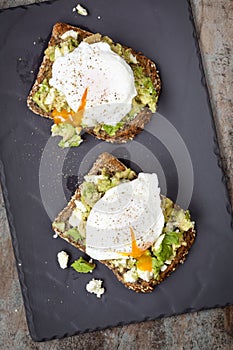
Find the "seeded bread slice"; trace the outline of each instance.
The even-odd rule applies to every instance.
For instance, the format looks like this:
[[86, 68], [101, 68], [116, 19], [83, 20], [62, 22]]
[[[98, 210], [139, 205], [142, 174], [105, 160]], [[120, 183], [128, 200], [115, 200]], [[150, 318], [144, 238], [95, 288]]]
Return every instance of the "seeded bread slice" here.
[[[191, 229], [184, 233], [184, 240], [185, 244], [180, 247], [176, 252], [176, 256], [169, 266], [168, 264], [167, 269], [159, 274], [159, 278], [156, 279], [152, 279], [148, 282], [145, 281], [139, 278], [137, 282], [131, 283], [125, 282], [123, 278], [123, 273], [118, 268], [113, 266], [109, 261], [100, 261], [105, 265], [112, 270], [112, 271], [116, 276], [126, 287], [135, 291], [144, 293], [153, 291], [156, 285], [160, 284], [163, 280], [167, 277], [177, 268], [179, 264], [184, 262], [187, 255], [194, 241], [195, 237], [195, 229]], [[112, 175], [113, 175], [117, 172], [126, 170], [126, 166], [111, 154], [105, 152], [100, 155], [90, 170], [88, 175], [97, 175], [101, 174], [101, 170], [104, 169]], [[81, 196], [80, 192], [80, 188], [78, 187], [75, 193], [66, 207], [60, 213], [55, 220], [54, 223], [60, 222], [64, 222], [67, 224], [70, 216], [72, 212], [75, 207], [75, 200], [79, 200]], [[53, 225], [53, 229], [59, 236], [67, 241], [85, 253], [85, 244], [80, 244], [74, 241], [63, 234], [58, 228]], [[175, 203], [173, 207], [180, 208]]]
[[[123, 127], [116, 131], [115, 135], [111, 136], [103, 130], [97, 131], [93, 128], [86, 128], [85, 131], [100, 139], [110, 142], [114, 142], [119, 143], [126, 142], [131, 139], [137, 134], [143, 130], [146, 123], [150, 121], [152, 114], [149, 108], [146, 107], [141, 110], [135, 118], [129, 122], [125, 123]], [[46, 112], [37, 105], [33, 100], [33, 96], [38, 90], [42, 82], [45, 78], [50, 79], [52, 75], [52, 63], [45, 55], [41, 65], [35, 82], [29, 94], [27, 101], [28, 107], [35, 113], [43, 117], [52, 118], [51, 112]], [[159, 96], [161, 88], [161, 82], [158, 71], [154, 62], [153, 62], [141, 53], [135, 52], [133, 49], [129, 48], [138, 61], [139, 65], [143, 67], [146, 75], [150, 77], [152, 81], [158, 96]], [[93, 35], [93, 33], [87, 31], [64, 23], [56, 23], [53, 28], [51, 37], [47, 47], [57, 45], [62, 41], [61, 37], [67, 30], [73, 30], [79, 33], [79, 36], [82, 40]], [[123, 46], [123, 47], [128, 49], [127, 47]]]

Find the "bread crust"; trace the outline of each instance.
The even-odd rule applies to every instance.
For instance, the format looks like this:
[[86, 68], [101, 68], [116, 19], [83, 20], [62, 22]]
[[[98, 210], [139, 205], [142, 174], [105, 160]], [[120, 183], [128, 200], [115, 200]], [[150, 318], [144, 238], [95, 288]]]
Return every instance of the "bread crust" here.
[[[164, 272], [161, 271], [157, 279], [152, 279], [148, 282], [143, 280], [139, 278], [136, 282], [133, 283], [125, 282], [123, 278], [123, 273], [120, 273], [118, 267], [112, 267], [110, 262], [105, 260], [99, 261], [102, 263], [112, 270], [112, 271], [121, 283], [122, 283], [128, 288], [137, 292], [145, 293], [153, 291], [155, 287], [167, 278], [178, 266], [184, 262], [189, 251], [195, 239], [195, 229], [191, 229], [184, 233], [184, 245], [178, 248], [174, 259]], [[105, 152], [100, 155], [90, 170], [88, 175], [96, 175], [101, 174], [101, 170], [104, 169], [111, 174], [121, 171], [125, 171], [126, 167], [122, 162], [109, 153]], [[75, 193], [66, 207], [60, 213], [55, 220], [55, 222], [63, 222], [68, 220], [72, 212], [75, 207], [75, 200], [79, 200], [81, 196], [79, 186]], [[85, 245], [81, 245], [73, 241], [68, 238], [57, 228], [53, 227], [54, 231], [62, 238], [73, 245], [77, 248], [84, 252], [85, 252]], [[178, 205], [174, 204], [174, 208], [181, 209]]]
[[[111, 136], [103, 130], [97, 131], [93, 128], [87, 128], [83, 130], [99, 139], [101, 139], [110, 142], [122, 143], [132, 139], [140, 132], [144, 129], [145, 124], [150, 121], [152, 114], [149, 108], [143, 108], [134, 119], [124, 124], [122, 128], [116, 131], [115, 135]], [[52, 117], [52, 113], [43, 111], [33, 100], [33, 96], [38, 90], [42, 82], [45, 78], [50, 79], [52, 74], [52, 62], [44, 55], [37, 77], [27, 99], [27, 105], [34, 113], [44, 117], [53, 119]], [[135, 51], [131, 48], [122, 45], [125, 49], [130, 49], [131, 53], [135, 56], [140, 65], [144, 67], [146, 74], [151, 78], [158, 97], [161, 89], [161, 80], [157, 69], [155, 63], [141, 53]], [[82, 40], [89, 36], [93, 35], [93, 33], [87, 31], [70, 25], [65, 23], [56, 23], [53, 28], [51, 37], [47, 47], [56, 45], [60, 43], [62, 34], [69, 30], [77, 31]]]

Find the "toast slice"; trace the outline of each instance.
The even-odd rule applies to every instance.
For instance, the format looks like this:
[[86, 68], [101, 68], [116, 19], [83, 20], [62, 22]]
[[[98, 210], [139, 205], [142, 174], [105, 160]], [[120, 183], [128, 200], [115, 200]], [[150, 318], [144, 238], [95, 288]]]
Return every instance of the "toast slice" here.
[[[62, 37], [66, 31], [74, 31], [78, 33], [78, 40], [85, 41], [89, 43], [97, 42], [102, 40], [112, 42], [113, 48], [118, 50], [119, 46], [129, 56], [133, 58], [133, 62], [127, 62], [132, 68], [136, 65], [142, 69], [144, 76], [150, 78], [153, 85], [154, 97], [156, 101], [155, 107], [157, 103], [161, 88], [161, 81], [155, 63], [141, 53], [136, 52], [131, 48], [118, 44], [113, 43], [110, 38], [101, 36], [100, 34], [94, 34], [85, 30], [63, 23], [56, 23], [53, 28], [51, 37], [49, 41], [47, 50], [44, 52], [48, 52], [52, 48], [61, 45], [63, 41]], [[153, 113], [147, 104], [135, 110], [135, 114], [123, 122], [120, 128], [114, 132], [107, 132], [104, 128], [96, 126], [94, 127], [85, 128], [84, 132], [91, 134], [97, 138], [110, 142], [114, 142], [118, 143], [127, 142], [144, 129], [145, 124], [149, 122]], [[27, 101], [28, 107], [35, 113], [41, 116], [53, 119], [52, 110], [51, 106], [46, 110], [44, 109], [35, 101], [34, 96], [39, 90], [44, 81], [48, 82], [52, 76], [52, 71], [53, 61], [50, 59], [48, 54], [45, 54], [35, 82], [29, 94]]]
[[[176, 228], [177, 236], [182, 237], [176, 248], [172, 253], [171, 257], [167, 257], [166, 261], [156, 273], [153, 277], [148, 280], [139, 277], [134, 281], [129, 281], [125, 278], [125, 274], [130, 270], [128, 266], [124, 268], [124, 258], [121, 265], [121, 259], [99, 261], [104, 264], [105, 264], [126, 287], [135, 291], [145, 293], [150, 292], [176, 269], [180, 263], [184, 262], [187, 254], [194, 241], [195, 237], [194, 223], [190, 221], [188, 225], [187, 224], [188, 220], [182, 230]], [[85, 232], [82, 236], [73, 235], [72, 231], [72, 227], [69, 222], [72, 213], [76, 206], [76, 202], [81, 200], [82, 183], [77, 189], [67, 206], [62, 210], [53, 223], [52, 226], [55, 232], [62, 238], [84, 252], [85, 252]], [[87, 175], [90, 176], [98, 176], [104, 173], [109, 175], [110, 177], [120, 173], [122, 174], [130, 171], [124, 164], [112, 155], [108, 153], [104, 153], [99, 156]], [[164, 215], [166, 218], [164, 228], [174, 220], [174, 211], [180, 217], [189, 215], [188, 211], [184, 211], [170, 200], [163, 196], [161, 196], [161, 204]], [[131, 170], [129, 178], [132, 180], [138, 176]]]

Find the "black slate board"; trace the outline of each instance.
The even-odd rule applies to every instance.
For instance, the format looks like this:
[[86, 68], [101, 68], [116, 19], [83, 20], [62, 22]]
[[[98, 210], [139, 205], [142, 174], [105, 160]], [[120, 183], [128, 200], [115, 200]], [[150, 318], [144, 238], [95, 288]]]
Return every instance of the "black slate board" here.
[[[0, 114], [1, 118], [0, 137], [1, 179], [30, 333], [34, 340], [39, 341], [66, 336], [98, 329], [229, 304], [233, 304], [233, 271], [232, 267], [233, 239], [229, 201], [219, 163], [218, 150], [212, 116], [189, 4], [186, 0], [137, 0], [119, 1], [89, 0], [85, 4], [91, 14], [85, 18], [71, 12], [77, 1], [58, 0], [51, 2], [6, 10], [0, 12]], [[96, 155], [106, 150], [112, 152], [137, 170], [158, 172], [162, 190], [182, 206], [189, 206], [197, 227], [197, 238], [185, 264], [179, 267], [177, 271], [150, 294], [140, 295], [128, 290], [118, 282], [109, 270], [100, 264], [92, 275], [80, 275], [71, 269], [61, 270], [56, 263], [56, 253], [63, 249], [70, 253], [72, 261], [80, 256], [80, 252], [60, 239], [54, 239], [50, 222], [70, 197], [76, 183], [91, 166]], [[31, 113], [26, 106], [26, 98], [34, 80], [53, 25], [57, 21], [66, 22], [94, 32], [101, 32], [124, 44], [142, 52], [157, 63], [161, 74], [163, 85], [158, 112], [144, 132], [137, 136], [134, 141], [122, 146], [112, 146], [88, 136], [80, 148], [64, 151], [57, 148], [57, 139], [50, 139], [50, 122]], [[103, 279], [106, 292], [100, 301], [85, 291], [85, 284], [93, 277]]]

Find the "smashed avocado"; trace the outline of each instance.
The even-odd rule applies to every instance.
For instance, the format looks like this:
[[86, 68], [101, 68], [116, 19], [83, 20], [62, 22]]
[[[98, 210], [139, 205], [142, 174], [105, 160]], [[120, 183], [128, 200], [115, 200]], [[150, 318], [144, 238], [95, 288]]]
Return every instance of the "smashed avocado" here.
[[[191, 221], [189, 211], [185, 211], [181, 209], [174, 208], [173, 202], [168, 198], [162, 197], [161, 205], [164, 214], [165, 222], [163, 230], [161, 235], [159, 236], [158, 241], [160, 240], [158, 247], [156, 242], [148, 249], [147, 254], [151, 256], [152, 264], [152, 270], [153, 274], [151, 277], [156, 278], [158, 281], [160, 278], [160, 272], [165, 270], [176, 256], [176, 252], [182, 245], [186, 245], [184, 238], [184, 232], [187, 232], [189, 229], [194, 228], [194, 223]], [[114, 267], [120, 267], [123, 274], [123, 278], [130, 272], [132, 272], [131, 276], [135, 282], [140, 278], [140, 274], [137, 269], [138, 262], [137, 259], [128, 258], [123, 262], [121, 262], [122, 259], [111, 260], [111, 265]]]
[[83, 141], [79, 133], [79, 130], [70, 124], [66, 123], [60, 123], [58, 124], [53, 124], [51, 128], [52, 136], [61, 136], [62, 138], [58, 145], [63, 148], [79, 146], [82, 142]]
[[[128, 168], [125, 171], [117, 172], [112, 176], [106, 173], [105, 169], [103, 169], [101, 175], [98, 176], [94, 175], [93, 178], [93, 182], [89, 181], [85, 181], [80, 185], [81, 195], [81, 200], [89, 212], [94, 205], [103, 195], [106, 191], [113, 187], [117, 186], [120, 182], [134, 179], [136, 176], [135, 172]], [[89, 180], [91, 177], [89, 175]]]
[[[177, 253], [177, 249], [186, 244], [184, 237], [184, 233], [190, 229], [194, 228], [194, 224], [191, 220], [189, 212], [174, 206], [174, 203], [168, 198], [161, 196], [161, 205], [165, 220], [163, 231], [154, 244], [146, 250], [146, 255], [151, 258], [152, 268], [149, 277], [147, 275], [143, 278], [153, 278], [159, 280], [161, 271], [165, 271], [174, 259]], [[135, 172], [128, 168], [122, 171], [117, 172], [113, 174], [108, 173], [104, 167], [99, 175], [86, 175], [84, 183], [80, 186], [81, 192], [81, 201], [87, 211], [80, 209], [82, 212], [82, 223], [85, 224], [91, 209], [98, 200], [103, 196], [106, 191], [122, 182], [133, 180], [136, 176]], [[129, 273], [136, 283], [138, 279], [143, 277], [143, 271], [140, 271], [140, 264], [138, 258], [126, 257], [128, 258], [117, 259], [113, 259], [109, 261], [112, 267], [118, 268], [123, 277]], [[81, 259], [75, 262], [74, 268], [79, 272], [89, 272], [91, 268], [86, 261]], [[78, 227], [73, 227], [63, 233], [76, 241], [85, 237], [80, 234]]]
[[77, 228], [71, 228], [63, 233], [65, 234], [63, 235], [68, 236], [72, 238], [72, 240], [77, 241], [82, 239], [83, 238], [81, 234], [80, 233]]
[[75, 48], [77, 48], [80, 42], [79, 41], [77, 37], [77, 39], [71, 36], [69, 36], [58, 45], [53, 46], [49, 46], [45, 51], [45, 55], [50, 61], [54, 62], [58, 57], [63, 56], [68, 53], [72, 52]]
[[101, 198], [101, 194], [102, 193], [98, 192], [98, 188], [97, 185], [91, 182], [83, 182], [80, 187], [81, 191], [81, 200], [86, 204], [91, 207], [93, 207], [96, 202]]
[[[95, 41], [102, 41], [108, 43], [113, 51], [125, 59], [125, 60], [132, 68], [135, 80], [135, 85], [137, 92], [137, 96], [133, 98], [131, 111], [117, 124], [115, 126], [102, 124], [96, 125], [95, 130], [97, 131], [102, 129], [110, 136], [114, 136], [119, 129], [123, 127], [125, 123], [131, 120], [146, 106], [150, 108], [152, 112], [156, 112], [156, 106], [158, 97], [152, 81], [150, 77], [146, 75], [144, 68], [138, 64], [136, 57], [132, 54], [130, 49], [126, 49], [120, 43], [113, 43], [112, 39], [106, 36], [102, 37], [100, 34], [96, 40], [96, 35], [92, 35], [95, 37]], [[71, 110], [66, 101], [65, 96], [56, 89], [50, 86], [49, 82], [50, 76], [41, 83], [39, 88], [33, 97], [33, 101], [46, 113], [52, 112], [55, 108], [59, 112], [63, 110], [70, 112]], [[81, 42], [78, 37], [76, 39], [72, 36], [66, 36], [58, 45], [50, 46], [45, 50], [45, 54], [46, 58], [53, 62], [59, 57], [68, 54], [78, 47], [79, 43]], [[58, 146], [65, 148], [65, 147], [70, 147], [79, 146], [81, 142], [81, 138], [74, 134], [72, 139], [63, 136], [63, 131], [60, 132], [52, 130], [52, 136], [58, 135], [62, 137], [62, 139]]]
[[44, 79], [40, 85], [39, 88], [33, 97], [33, 101], [44, 111], [47, 112], [51, 112], [54, 108], [58, 111], [61, 112], [59, 111], [65, 110], [70, 111], [70, 108], [65, 99], [65, 96], [55, 88], [54, 87], [50, 87], [49, 84], [48, 79]]

